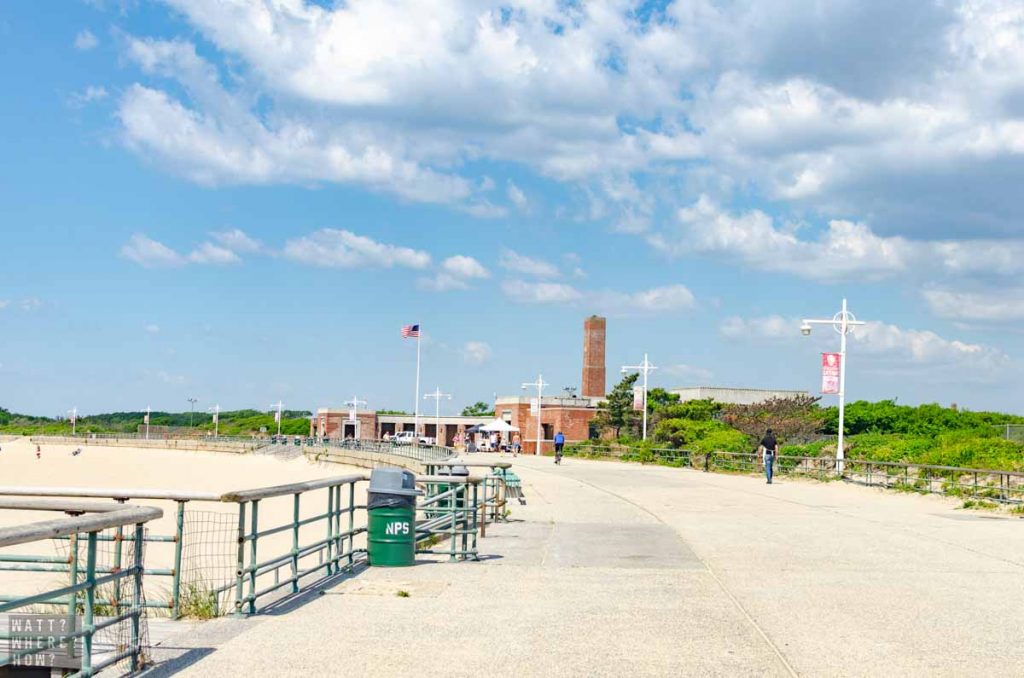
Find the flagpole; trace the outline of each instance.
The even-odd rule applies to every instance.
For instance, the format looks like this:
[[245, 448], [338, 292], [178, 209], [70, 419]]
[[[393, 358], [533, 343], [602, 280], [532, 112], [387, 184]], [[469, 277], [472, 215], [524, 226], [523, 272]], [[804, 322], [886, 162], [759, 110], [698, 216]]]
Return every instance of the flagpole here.
[[414, 404], [414, 434], [418, 440], [419, 432], [418, 426], [419, 420], [420, 366], [420, 346], [422, 331], [422, 326], [418, 324], [417, 338], [417, 351], [416, 374], [416, 380]]

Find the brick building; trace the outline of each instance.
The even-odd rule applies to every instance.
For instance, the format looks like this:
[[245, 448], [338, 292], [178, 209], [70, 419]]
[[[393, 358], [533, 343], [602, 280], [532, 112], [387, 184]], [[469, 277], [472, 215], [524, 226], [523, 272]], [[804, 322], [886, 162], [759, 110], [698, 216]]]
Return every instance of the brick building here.
[[[384, 414], [369, 410], [356, 412], [354, 422], [348, 409], [319, 408], [311, 419], [310, 436], [333, 439], [350, 438], [365, 440], [380, 440], [386, 435], [390, 437], [402, 431], [415, 431], [415, 417], [411, 415]], [[452, 445], [457, 435], [464, 434], [467, 428], [492, 421], [492, 417], [441, 416], [439, 420], [441, 436], [435, 434], [435, 417], [420, 414], [418, 435], [439, 439], [441, 444]]]

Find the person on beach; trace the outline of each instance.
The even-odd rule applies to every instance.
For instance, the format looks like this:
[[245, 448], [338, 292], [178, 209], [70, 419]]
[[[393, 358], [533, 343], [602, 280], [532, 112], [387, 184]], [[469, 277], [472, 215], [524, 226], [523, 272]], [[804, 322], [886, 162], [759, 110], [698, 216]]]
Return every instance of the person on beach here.
[[41, 459], [41, 449], [40, 445], [37, 444], [36, 455], [37, 459]]
[[759, 444], [762, 452], [762, 459], [765, 470], [767, 484], [772, 484], [773, 480], [773, 464], [778, 452], [778, 443], [773, 431], [769, 428]]
[[562, 459], [565, 440], [564, 434], [560, 431], [558, 431], [554, 438], [555, 458], [555, 463], [560, 465]]
[[517, 432], [513, 437], [513, 445], [512, 443], [513, 456], [515, 459], [521, 451], [521, 437]]

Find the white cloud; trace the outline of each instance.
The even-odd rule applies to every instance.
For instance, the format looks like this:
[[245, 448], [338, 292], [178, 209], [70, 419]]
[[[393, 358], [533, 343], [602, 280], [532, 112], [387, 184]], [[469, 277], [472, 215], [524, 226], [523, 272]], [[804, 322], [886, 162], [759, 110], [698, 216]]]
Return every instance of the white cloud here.
[[36, 310], [42, 306], [42, 301], [35, 297], [30, 297], [21, 300], [19, 303], [20, 310], [27, 312], [31, 312]]
[[221, 265], [238, 263], [241, 261], [240, 257], [231, 250], [214, 244], [209, 242], [205, 242], [189, 254], [188, 259], [190, 263]]
[[146, 333], [152, 335], [156, 335], [160, 333], [160, 326], [154, 323], [146, 324], [145, 329]]
[[214, 232], [209, 235], [222, 246], [236, 253], [257, 253], [263, 251], [263, 245], [259, 241], [252, 238], [243, 231], [236, 228], [226, 231]]
[[835, 220], [815, 239], [803, 239], [797, 226], [776, 223], [772, 217], [758, 209], [734, 215], [720, 208], [707, 196], [702, 196], [696, 203], [678, 211], [676, 228], [648, 236], [649, 243], [668, 255], [713, 254], [729, 259], [737, 259], [745, 265], [761, 270], [787, 273], [814, 280], [875, 280], [908, 274], [923, 276], [954, 275], [1014, 275], [1024, 272], [1024, 240], [911, 240], [897, 236], [884, 237], [876, 234], [865, 224]]
[[521, 212], [528, 210], [528, 200], [525, 194], [516, 184], [509, 180], [507, 184], [507, 195], [509, 199], [515, 206]]
[[[916, 365], [941, 365], [945, 364], [991, 370], [1001, 369], [1011, 363], [1009, 356], [1002, 350], [989, 346], [944, 338], [930, 330], [905, 329], [894, 325], [878, 322], [870, 322], [854, 329], [849, 336], [849, 341], [858, 353], [864, 353]], [[727, 318], [720, 326], [722, 336], [735, 339], [757, 340], [764, 339], [796, 341], [804, 340], [799, 331], [800, 319], [773, 315], [764, 317], [746, 319], [738, 317]], [[834, 344], [832, 333], [829, 329], [828, 334], [818, 333], [818, 343], [823, 341], [822, 336]]]
[[504, 294], [512, 300], [520, 303], [543, 304], [584, 304], [593, 309], [605, 313], [624, 315], [643, 313], [658, 313], [676, 311], [691, 308], [694, 304], [694, 296], [684, 285], [672, 285], [631, 293], [604, 290], [600, 291], [584, 291], [568, 284], [547, 282], [531, 282], [515, 279], [503, 281], [501, 288]]
[[559, 268], [552, 263], [539, 259], [528, 257], [509, 249], [504, 249], [501, 253], [499, 260], [499, 265], [517, 275], [522, 275], [540, 278], [555, 278], [560, 276]]
[[149, 268], [174, 267], [180, 266], [186, 263], [185, 258], [167, 246], [142, 234], [137, 233], [131, 236], [128, 242], [119, 250], [122, 256], [142, 266]]
[[479, 366], [488, 362], [492, 355], [492, 349], [487, 343], [480, 341], [467, 341], [462, 348], [462, 353], [464, 362], [469, 365]]
[[463, 278], [487, 278], [491, 275], [482, 264], [474, 258], [463, 255], [457, 255], [446, 258], [442, 264], [442, 269], [449, 274]]
[[1016, 287], [999, 287], [986, 292], [971, 292], [942, 289], [929, 289], [922, 293], [929, 307], [935, 314], [945, 318], [974, 321], [991, 321], [998, 322], [1019, 320], [1024, 319], [1024, 288]]
[[75, 108], [81, 108], [92, 102], [102, 100], [107, 98], [108, 94], [107, 90], [101, 86], [89, 86], [80, 92], [72, 93], [69, 99], [69, 104]]
[[585, 297], [579, 290], [567, 284], [544, 282], [528, 282], [520, 280], [505, 280], [501, 287], [504, 294], [514, 301], [522, 303], [541, 304], [560, 304], [576, 302], [581, 300]]
[[91, 31], [84, 29], [76, 35], [73, 44], [76, 50], [87, 51], [94, 49], [99, 43], [97, 38]]
[[347, 268], [358, 267], [369, 267], [390, 268], [395, 266], [422, 269], [429, 265], [431, 258], [428, 253], [410, 248], [380, 243], [370, 238], [356, 234], [346, 230], [323, 229], [307, 236], [287, 241], [284, 250], [285, 256], [295, 261], [318, 266]]

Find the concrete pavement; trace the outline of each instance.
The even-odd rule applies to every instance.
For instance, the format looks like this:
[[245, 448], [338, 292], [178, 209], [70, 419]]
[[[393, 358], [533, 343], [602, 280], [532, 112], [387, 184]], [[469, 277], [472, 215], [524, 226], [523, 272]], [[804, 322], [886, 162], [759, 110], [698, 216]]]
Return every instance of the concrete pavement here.
[[568, 459], [558, 468], [548, 459], [518, 458], [514, 467], [523, 479], [529, 505], [512, 507], [511, 523], [491, 527], [479, 550], [488, 557], [479, 563], [428, 563], [412, 568], [367, 570], [286, 613], [198, 627], [188, 642], [200, 649], [180, 675], [279, 675], [283, 673], [374, 675], [420, 674], [525, 676], [700, 675], [983, 675], [1024, 673], [1024, 520], [960, 511], [951, 501], [830, 483], [780, 480], [770, 487], [757, 477], [705, 474], [690, 470]]

